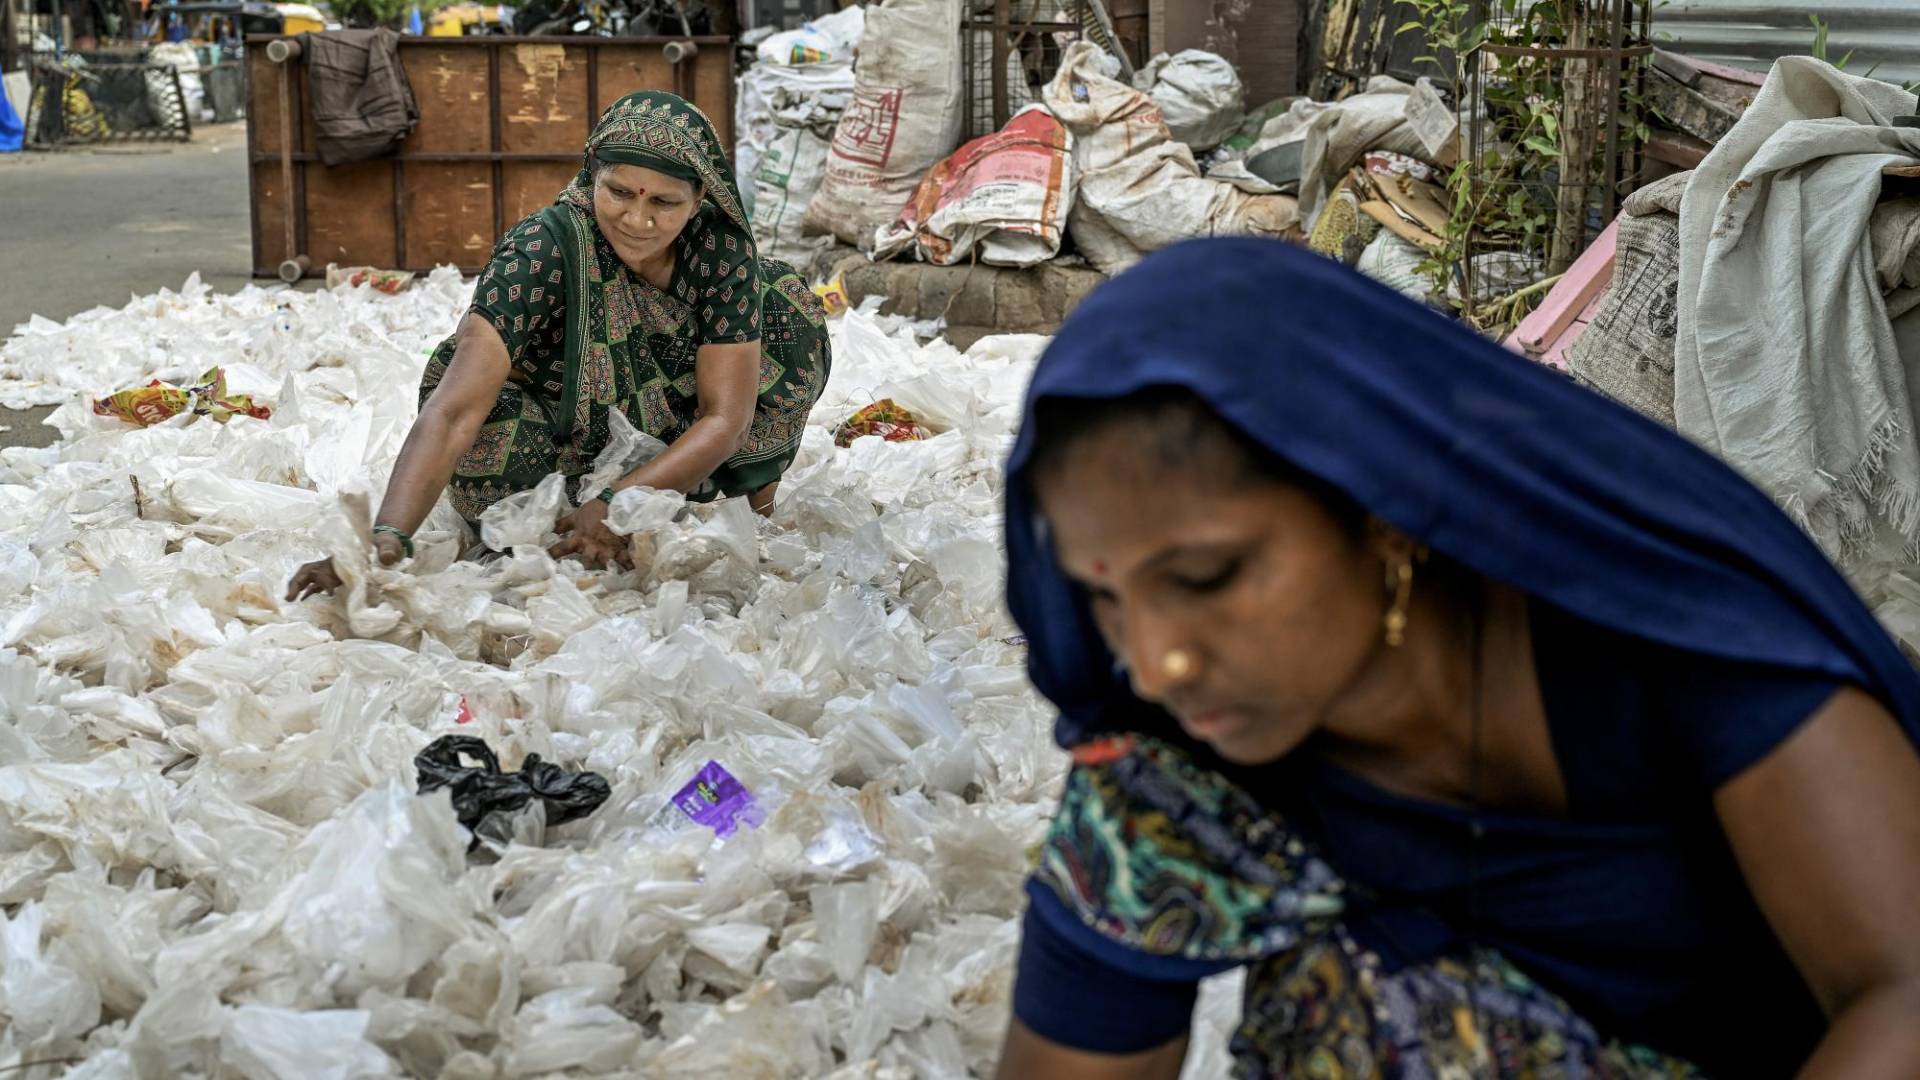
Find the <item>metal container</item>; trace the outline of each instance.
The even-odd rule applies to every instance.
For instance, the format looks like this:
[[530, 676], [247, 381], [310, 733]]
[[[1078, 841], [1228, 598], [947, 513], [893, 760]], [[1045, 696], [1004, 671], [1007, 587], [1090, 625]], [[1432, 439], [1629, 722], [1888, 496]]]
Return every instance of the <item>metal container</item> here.
[[472, 274], [485, 265], [496, 239], [523, 216], [550, 203], [579, 169], [584, 142], [603, 108], [628, 91], [669, 89], [692, 101], [712, 119], [722, 145], [732, 146], [732, 57], [726, 38], [534, 37], [487, 35], [454, 38], [402, 37], [398, 48], [421, 113], [418, 125], [391, 156], [327, 167], [314, 151], [300, 39], [255, 37], [247, 39], [249, 152], [255, 274], [262, 276], [321, 276], [328, 262], [423, 271], [448, 263]]

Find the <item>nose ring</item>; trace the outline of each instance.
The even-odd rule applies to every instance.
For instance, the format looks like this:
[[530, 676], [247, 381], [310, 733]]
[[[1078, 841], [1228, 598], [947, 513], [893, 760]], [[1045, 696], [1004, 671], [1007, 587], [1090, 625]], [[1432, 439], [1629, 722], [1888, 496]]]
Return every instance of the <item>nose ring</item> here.
[[1193, 659], [1186, 650], [1174, 649], [1165, 654], [1162, 661], [1162, 669], [1165, 676], [1173, 680], [1183, 680], [1191, 674], [1194, 666]]

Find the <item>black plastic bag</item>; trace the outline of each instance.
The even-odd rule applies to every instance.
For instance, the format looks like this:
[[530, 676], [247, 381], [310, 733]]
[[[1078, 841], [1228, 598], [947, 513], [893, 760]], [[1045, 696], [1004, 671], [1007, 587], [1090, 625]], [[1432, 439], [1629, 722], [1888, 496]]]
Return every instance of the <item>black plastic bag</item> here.
[[[588, 816], [611, 796], [611, 787], [604, 778], [593, 772], [573, 773], [530, 754], [519, 773], [501, 773], [496, 755], [479, 737], [450, 734], [437, 739], [416, 755], [414, 761], [418, 774], [418, 795], [449, 787], [455, 812], [460, 824], [475, 834], [476, 845], [482, 833], [482, 823], [495, 814], [502, 823], [537, 798], [545, 805], [545, 821], [550, 827]], [[463, 754], [484, 762], [480, 767], [462, 763]]]

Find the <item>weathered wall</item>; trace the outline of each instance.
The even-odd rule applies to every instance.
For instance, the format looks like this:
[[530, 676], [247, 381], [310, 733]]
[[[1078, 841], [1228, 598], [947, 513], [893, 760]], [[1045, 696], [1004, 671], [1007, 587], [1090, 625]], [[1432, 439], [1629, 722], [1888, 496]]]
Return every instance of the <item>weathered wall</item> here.
[[1149, 0], [1149, 29], [1153, 52], [1175, 52], [1189, 48], [1204, 49], [1224, 56], [1236, 65], [1246, 86], [1248, 106], [1253, 107], [1295, 92], [1298, 37], [1301, 17], [1300, 0]]

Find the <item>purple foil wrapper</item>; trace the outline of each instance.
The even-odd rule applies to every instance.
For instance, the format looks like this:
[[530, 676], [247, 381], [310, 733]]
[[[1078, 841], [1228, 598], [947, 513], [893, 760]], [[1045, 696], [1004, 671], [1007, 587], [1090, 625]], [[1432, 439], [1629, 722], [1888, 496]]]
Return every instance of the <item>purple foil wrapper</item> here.
[[732, 834], [740, 826], [754, 827], [761, 823], [762, 817], [752, 794], [718, 762], [710, 761], [674, 796], [673, 803], [694, 822], [712, 829], [722, 839]]

